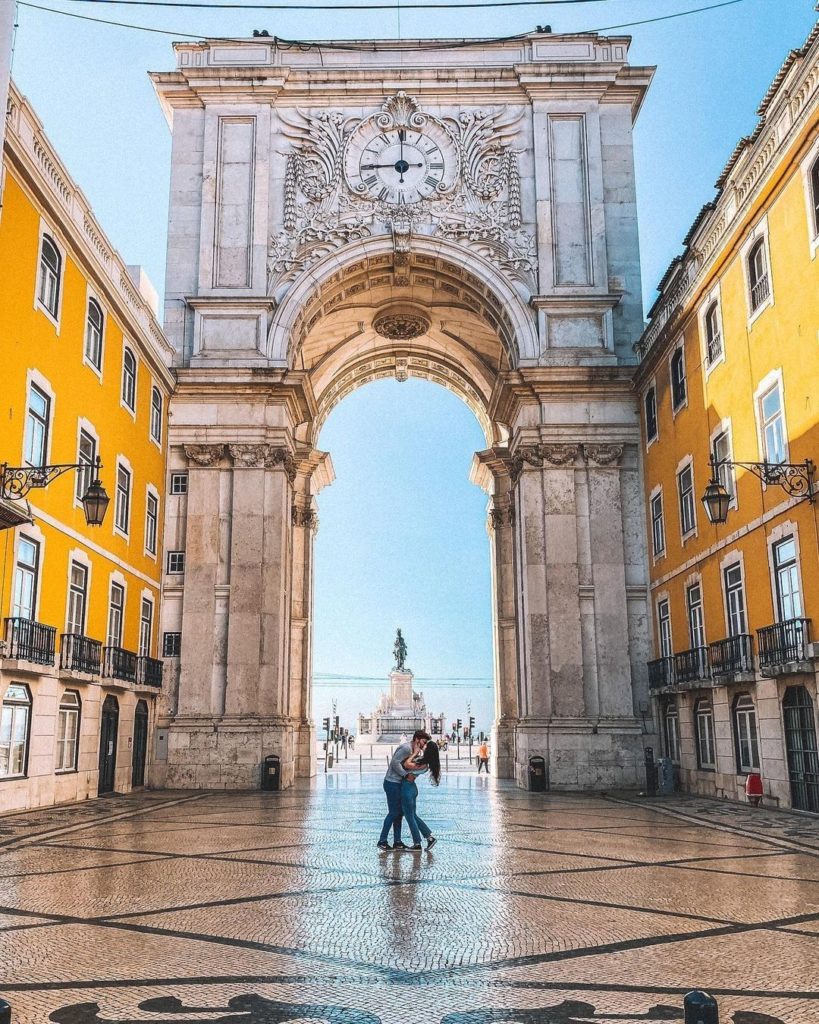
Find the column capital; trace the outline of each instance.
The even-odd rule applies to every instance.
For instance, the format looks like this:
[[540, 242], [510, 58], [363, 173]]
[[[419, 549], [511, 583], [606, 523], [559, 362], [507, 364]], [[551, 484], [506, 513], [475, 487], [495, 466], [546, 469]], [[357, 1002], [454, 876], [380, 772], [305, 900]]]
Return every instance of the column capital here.
[[185, 454], [189, 462], [200, 467], [212, 467], [226, 454], [226, 447], [224, 443], [218, 444], [185, 444], [184, 447]]
[[489, 525], [493, 531], [506, 527], [510, 527], [514, 526], [515, 520], [515, 508], [511, 499], [507, 498], [494, 501], [489, 511]]
[[597, 466], [608, 467], [619, 467], [625, 449], [623, 444], [599, 443], [594, 444], [583, 444], [583, 450], [586, 461]]
[[291, 522], [294, 527], [311, 529], [318, 532], [319, 521], [317, 511], [311, 507], [304, 507], [294, 504], [291, 510]]

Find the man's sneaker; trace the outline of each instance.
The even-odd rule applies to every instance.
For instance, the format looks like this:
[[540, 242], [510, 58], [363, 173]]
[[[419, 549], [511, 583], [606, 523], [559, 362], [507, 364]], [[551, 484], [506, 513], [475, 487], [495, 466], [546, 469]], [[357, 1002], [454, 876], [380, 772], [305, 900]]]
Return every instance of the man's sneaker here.
[[393, 844], [392, 850], [405, 850], [409, 848], [403, 843], [399, 840]]
[[421, 843], [415, 844], [410, 848], [412, 852], [421, 852], [423, 848]]
[[380, 841], [376, 844], [378, 848], [383, 851], [389, 851], [391, 848], [389, 844], [385, 841]]
[[430, 835], [427, 839], [427, 845], [426, 847], [427, 851], [431, 850], [437, 841], [436, 837]]

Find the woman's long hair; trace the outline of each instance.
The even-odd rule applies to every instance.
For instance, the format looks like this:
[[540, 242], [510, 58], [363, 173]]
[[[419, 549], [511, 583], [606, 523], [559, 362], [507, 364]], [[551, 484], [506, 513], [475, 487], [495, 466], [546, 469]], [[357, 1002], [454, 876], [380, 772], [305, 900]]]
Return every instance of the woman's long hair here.
[[425, 746], [421, 763], [425, 765], [429, 768], [431, 782], [436, 786], [440, 783], [441, 770], [439, 749], [434, 741], [429, 741]]

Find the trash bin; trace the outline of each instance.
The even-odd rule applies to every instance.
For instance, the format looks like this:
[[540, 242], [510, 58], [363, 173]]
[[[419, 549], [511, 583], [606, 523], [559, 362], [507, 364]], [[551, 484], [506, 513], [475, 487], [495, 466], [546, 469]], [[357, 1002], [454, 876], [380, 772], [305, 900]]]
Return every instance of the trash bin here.
[[534, 791], [542, 792], [546, 791], [545, 759], [540, 756], [533, 756], [529, 758], [528, 766], [529, 790]]
[[647, 797], [655, 796], [657, 792], [658, 778], [658, 767], [654, 759], [653, 747], [646, 747], [644, 753], [645, 760], [646, 786], [645, 792]]
[[660, 795], [669, 795], [673, 794], [675, 788], [674, 783], [674, 765], [670, 758], [665, 757], [657, 759], [657, 770], [658, 774], [657, 785], [657, 790]]
[[269, 755], [265, 757], [262, 768], [261, 789], [268, 791], [278, 791], [280, 788], [280, 781], [281, 777], [280, 768], [280, 758], [276, 755]]

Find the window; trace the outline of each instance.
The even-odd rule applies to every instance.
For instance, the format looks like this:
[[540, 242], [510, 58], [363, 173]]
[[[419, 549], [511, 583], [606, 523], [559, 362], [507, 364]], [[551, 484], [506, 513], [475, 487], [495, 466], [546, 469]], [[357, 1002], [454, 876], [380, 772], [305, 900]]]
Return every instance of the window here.
[[170, 489], [171, 495], [182, 495], [187, 494], [188, 488], [188, 475], [185, 471], [171, 474]]
[[167, 559], [167, 574], [180, 574], [185, 572], [185, 553], [182, 551], [169, 551]]
[[25, 776], [27, 765], [27, 754], [31, 700], [27, 687], [19, 684], [10, 684], [4, 696], [0, 716], [0, 777]]
[[151, 652], [152, 625], [153, 619], [153, 604], [150, 599], [143, 597], [141, 603], [139, 642], [138, 654], [142, 657], [149, 657]]
[[686, 598], [690, 647], [693, 649], [706, 647], [701, 583], [690, 584], [686, 591]]
[[658, 618], [659, 630], [660, 656], [664, 658], [668, 658], [672, 656], [673, 652], [671, 631], [670, 610], [670, 605], [668, 599], [664, 599], [658, 602]]
[[663, 710], [663, 729], [665, 744], [665, 754], [675, 763], [679, 763], [679, 719], [676, 701], [667, 701]]
[[72, 561], [70, 567], [68, 606], [66, 626], [66, 633], [82, 635], [85, 631], [85, 627], [87, 600], [88, 571], [86, 566], [76, 561]]
[[123, 357], [122, 382], [121, 398], [124, 405], [131, 411], [135, 411], [136, 381], [136, 360], [131, 350], [125, 347]]
[[656, 389], [652, 386], [646, 393], [644, 400], [646, 439], [647, 443], [652, 441], [658, 437], [658, 428], [656, 398]]
[[155, 556], [157, 549], [158, 497], [150, 491], [147, 495], [146, 504], [145, 543], [146, 550]]
[[120, 647], [122, 640], [123, 617], [125, 593], [124, 587], [112, 581], [110, 590], [107, 638], [107, 647]]
[[692, 465], [690, 461], [677, 475], [680, 515], [681, 532], [684, 537], [696, 530], [696, 520], [693, 473]]
[[90, 299], [88, 305], [85, 342], [85, 358], [95, 369], [100, 370], [102, 366], [103, 336], [104, 319], [102, 311], [99, 305], [94, 299]]
[[662, 492], [659, 492], [651, 497], [651, 503], [652, 536], [654, 556], [656, 557], [664, 553], [665, 548], [664, 525], [662, 496]]
[[722, 342], [718, 303], [714, 301], [706, 311], [704, 319], [706, 335], [706, 344], [707, 364], [712, 365], [723, 355], [723, 346]]
[[156, 441], [161, 443], [162, 431], [162, 398], [157, 387], [153, 387], [151, 396], [150, 435]]
[[77, 760], [79, 731], [80, 701], [79, 695], [74, 691], [66, 691], [63, 695], [59, 705], [57, 730], [56, 770], [59, 772], [76, 770]]
[[723, 574], [728, 625], [728, 632], [731, 637], [741, 635], [747, 632], [742, 572], [740, 563], [736, 563], [726, 567]]
[[115, 507], [115, 527], [126, 535], [129, 530], [131, 479], [131, 475], [128, 469], [120, 464], [117, 468], [117, 477]]
[[770, 286], [764, 238], [760, 238], [752, 247], [748, 254], [747, 261], [751, 311], [753, 312], [760, 308], [770, 294]]
[[810, 193], [813, 212], [813, 233], [819, 236], [819, 156], [813, 163], [810, 172]]
[[26, 425], [25, 446], [25, 462], [31, 466], [44, 466], [47, 462], [47, 457], [50, 411], [50, 400], [46, 393], [32, 383], [30, 386]]
[[62, 258], [54, 241], [49, 235], [42, 235], [37, 299], [52, 317], [56, 319], [58, 314]]
[[94, 468], [96, 460], [96, 439], [86, 431], [81, 428], [79, 437], [77, 462], [83, 467], [76, 471], [75, 492], [77, 500], [81, 501], [85, 495], [94, 478]]
[[780, 383], [778, 381], [759, 398], [759, 410], [763, 447], [763, 457], [764, 461], [775, 464], [785, 462], [787, 458], [784, 423]]
[[671, 359], [670, 367], [671, 377], [672, 399], [672, 406], [675, 411], [682, 407], [685, 403], [687, 394], [686, 389], [686, 379], [684, 350], [681, 345], [675, 351]]
[[40, 551], [38, 543], [26, 537], [21, 535], [18, 542], [17, 562], [15, 568], [15, 577], [12, 613], [12, 617], [28, 619], [35, 619], [36, 609]]
[[778, 620], [781, 622], [802, 617], [802, 607], [795, 539], [792, 535], [773, 544], [773, 554]]
[[724, 430], [714, 436], [712, 448], [714, 460], [718, 464], [717, 475], [718, 479], [729, 495], [732, 503], [735, 503], [735, 482], [733, 468], [726, 464], [719, 464], [732, 461], [730, 431]]
[[738, 694], [734, 701], [733, 714], [737, 764], [737, 768], [740, 773], [746, 773], [758, 770], [760, 766], [755, 707], [751, 697], [747, 694]]
[[696, 702], [695, 709], [695, 722], [697, 746], [697, 760], [699, 768], [713, 770], [715, 766], [714, 722], [711, 699], [701, 699]]
[[163, 657], [179, 657], [181, 653], [181, 632], [165, 632], [163, 640]]

